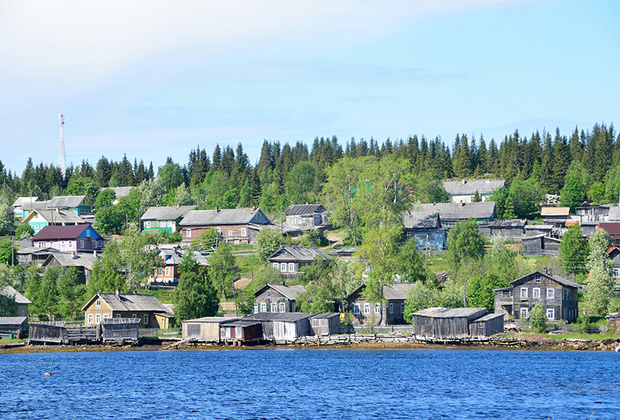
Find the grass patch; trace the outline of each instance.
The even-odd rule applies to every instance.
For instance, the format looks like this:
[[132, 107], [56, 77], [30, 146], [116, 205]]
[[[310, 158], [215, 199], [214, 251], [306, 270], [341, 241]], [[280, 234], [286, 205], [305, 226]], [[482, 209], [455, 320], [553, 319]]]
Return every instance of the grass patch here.
[[450, 271], [450, 264], [447, 258], [438, 254], [437, 256], [428, 256], [428, 266], [432, 272], [443, 272]]
[[620, 335], [616, 334], [604, 333], [595, 333], [591, 334], [587, 333], [568, 333], [564, 334], [546, 334], [550, 337], [560, 339], [589, 339], [593, 340], [614, 339], [620, 339]]
[[161, 289], [156, 289], [154, 290], [144, 290], [144, 294], [149, 294], [155, 296], [161, 303], [166, 304], [172, 304], [173, 302], [173, 296], [174, 292], [173, 290]]

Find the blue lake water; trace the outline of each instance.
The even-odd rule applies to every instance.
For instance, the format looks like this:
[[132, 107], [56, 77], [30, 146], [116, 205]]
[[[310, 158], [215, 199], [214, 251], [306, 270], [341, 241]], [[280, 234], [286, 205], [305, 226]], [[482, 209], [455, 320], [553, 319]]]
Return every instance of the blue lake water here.
[[57, 376], [47, 378], [42, 374], [50, 368], [52, 353], [0, 354], [0, 419], [285, 419], [376, 419], [608, 419], [620, 419], [620, 354], [609, 352], [557, 352], [445, 350], [281, 350], [140, 351], [59, 353], [54, 356]]

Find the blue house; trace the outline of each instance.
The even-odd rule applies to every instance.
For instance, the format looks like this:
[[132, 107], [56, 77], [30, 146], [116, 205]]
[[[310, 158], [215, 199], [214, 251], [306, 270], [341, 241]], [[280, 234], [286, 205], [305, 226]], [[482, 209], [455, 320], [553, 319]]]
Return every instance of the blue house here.
[[406, 240], [414, 239], [418, 249], [434, 249], [441, 250], [445, 249], [446, 237], [446, 232], [442, 227], [440, 216], [438, 212], [430, 213], [411, 212], [406, 214], [403, 220], [404, 226], [403, 234]]

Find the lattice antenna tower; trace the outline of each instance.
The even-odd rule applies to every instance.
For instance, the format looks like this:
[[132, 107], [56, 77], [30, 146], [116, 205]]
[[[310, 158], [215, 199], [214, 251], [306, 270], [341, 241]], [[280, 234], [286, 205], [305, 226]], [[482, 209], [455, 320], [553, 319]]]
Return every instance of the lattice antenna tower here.
[[66, 169], [66, 161], [65, 150], [63, 130], [64, 124], [64, 117], [62, 113], [59, 113], [60, 135], [59, 147], [58, 158], [58, 165], [61, 170], [63, 177], [65, 177]]

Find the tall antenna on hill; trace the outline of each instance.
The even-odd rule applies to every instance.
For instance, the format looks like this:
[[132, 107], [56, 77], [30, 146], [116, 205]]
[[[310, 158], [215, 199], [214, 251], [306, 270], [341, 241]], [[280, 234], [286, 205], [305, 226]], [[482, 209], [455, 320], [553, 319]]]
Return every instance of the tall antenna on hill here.
[[59, 147], [58, 158], [58, 165], [61, 170], [63, 177], [65, 177], [66, 169], [66, 161], [63, 130], [64, 122], [64, 117], [62, 113], [59, 113], [60, 135]]

